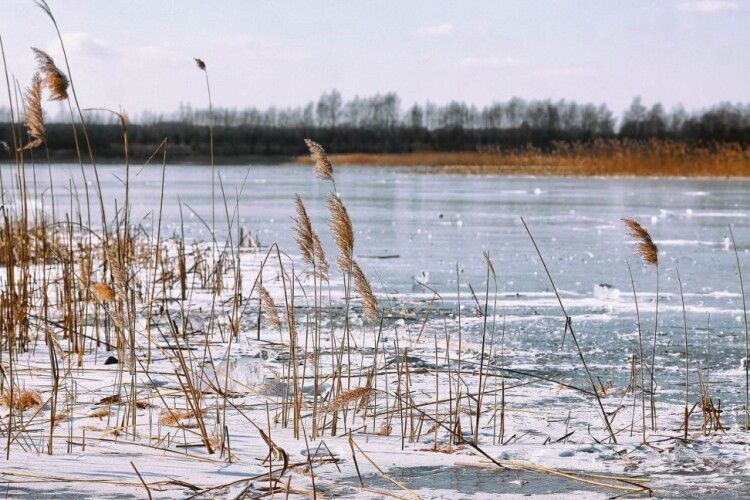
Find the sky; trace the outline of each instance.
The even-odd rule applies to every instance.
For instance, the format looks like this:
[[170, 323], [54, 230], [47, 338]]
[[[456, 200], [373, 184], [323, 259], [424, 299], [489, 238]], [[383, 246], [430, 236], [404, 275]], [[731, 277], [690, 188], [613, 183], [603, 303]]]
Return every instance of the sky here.
[[[205, 107], [205, 83], [192, 58], [199, 57], [207, 63], [215, 105], [230, 107], [299, 106], [336, 87], [345, 98], [394, 91], [400, 95], [404, 109], [412, 103], [462, 101], [480, 106], [516, 96], [526, 99], [563, 99], [606, 104], [619, 115], [638, 94], [647, 105], [659, 101], [669, 109], [678, 103], [693, 111], [721, 101], [750, 102], [750, 0], [662, 0], [658, 1], [552, 0], [459, 1], [229, 0], [48, 0], [64, 37], [79, 98], [83, 107], [105, 107], [135, 113], [145, 110], [170, 113], [182, 103]], [[31, 45], [47, 50], [62, 67], [62, 56], [52, 24], [32, 0], [1, 0], [0, 30], [10, 71], [25, 86], [34, 72]]]

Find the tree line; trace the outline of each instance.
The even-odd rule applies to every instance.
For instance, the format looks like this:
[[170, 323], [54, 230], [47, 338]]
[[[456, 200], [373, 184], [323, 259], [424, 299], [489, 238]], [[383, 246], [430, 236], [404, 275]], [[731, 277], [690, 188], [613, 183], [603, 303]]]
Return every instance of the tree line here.
[[[414, 104], [404, 109], [397, 94], [389, 93], [344, 100], [335, 89], [302, 106], [257, 108], [214, 108], [213, 112], [182, 103], [175, 112], [163, 114], [143, 112], [129, 118], [128, 134], [131, 147], [136, 154], [146, 154], [167, 137], [173, 155], [188, 158], [208, 155], [209, 124], [213, 123], [216, 155], [223, 157], [266, 156], [293, 156], [305, 153], [303, 139], [311, 136], [335, 152], [392, 153], [422, 151], [470, 151], [527, 147], [548, 148], [559, 142], [584, 143], [599, 139], [667, 139], [694, 143], [735, 142], [745, 145], [750, 144], [750, 104], [720, 103], [703, 110], [688, 112], [680, 105], [668, 111], [659, 103], [647, 107], [638, 96], [618, 120], [606, 105], [571, 101], [529, 100], [515, 98], [481, 107], [455, 101], [442, 105], [432, 103]], [[120, 126], [109, 113], [93, 111], [88, 114], [89, 134], [99, 156], [118, 156], [122, 154]], [[47, 116], [47, 141], [52, 157], [70, 157], [76, 148], [70, 126], [62, 116]], [[7, 109], [0, 108], [0, 141], [11, 143], [10, 115]]]

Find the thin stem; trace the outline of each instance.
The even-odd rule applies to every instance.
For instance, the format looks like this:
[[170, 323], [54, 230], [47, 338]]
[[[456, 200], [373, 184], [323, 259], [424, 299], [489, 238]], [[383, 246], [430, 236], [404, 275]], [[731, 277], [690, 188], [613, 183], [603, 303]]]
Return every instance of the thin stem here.
[[750, 430], [750, 346], [750, 342], [748, 332], [748, 325], [746, 299], [739, 257], [731, 225], [730, 224], [729, 229], [736, 260], [741, 290], [743, 306], [743, 316], [745, 335], [745, 381], [746, 385], [745, 396], [745, 420], [744, 424], [745, 430]]
[[646, 443], [645, 405], [644, 367], [644, 358], [643, 343], [641, 323], [638, 302], [632, 271], [628, 261], [626, 258], [626, 263], [628, 270], [632, 288], [635, 307], [638, 333], [639, 347], [641, 395], [642, 411], [642, 443]]
[[613, 443], [617, 444], [617, 441], [602, 403], [595, 383], [588, 367], [572, 326], [572, 318], [568, 316], [550, 272], [543, 258], [539, 248], [528, 227], [524, 219], [522, 217], [521, 221], [530, 238], [544, 268], [551, 285], [556, 296], [566, 321], [566, 327], [569, 331], [574, 342], [585, 372], [593, 389], [593, 393], [596, 399], [611, 439]]
[[689, 360], [688, 337], [685, 304], [682, 284], [678, 268], [676, 271], [679, 287], [682, 306], [683, 325], [684, 329], [685, 351], [685, 397], [684, 420], [684, 438], [687, 439], [688, 435], [689, 407]]

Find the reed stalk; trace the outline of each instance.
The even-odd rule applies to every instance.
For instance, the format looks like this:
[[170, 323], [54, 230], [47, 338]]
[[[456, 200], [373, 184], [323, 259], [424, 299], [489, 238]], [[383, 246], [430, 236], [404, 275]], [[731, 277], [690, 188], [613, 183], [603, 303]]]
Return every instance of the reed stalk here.
[[685, 396], [684, 419], [683, 423], [684, 429], [684, 439], [688, 439], [689, 419], [689, 357], [688, 334], [686, 314], [685, 304], [682, 283], [679, 272], [679, 269], [676, 269], [676, 273], [679, 287], [682, 309], [683, 325], [684, 330], [685, 362]]
[[551, 276], [550, 272], [532, 235], [524, 219], [521, 217], [521, 221], [532, 242], [538, 256], [544, 268], [561, 309], [566, 322], [566, 328], [570, 333], [576, 347], [583, 368], [591, 384], [593, 393], [598, 404], [603, 419], [610, 436], [611, 441], [617, 445], [617, 440], [611, 427], [609, 419], [601, 401], [597, 387], [589, 370], [583, 354], [572, 326], [572, 319], [567, 313], [564, 307], [562, 300]]
[[637, 295], [631, 267], [628, 260], [626, 258], [626, 264], [628, 271], [632, 289], [634, 302], [636, 313], [636, 322], [638, 333], [639, 350], [640, 378], [642, 417], [642, 424], [641, 428], [642, 432], [642, 441], [644, 445], [646, 441], [645, 402], [645, 394], [644, 373], [645, 369], [644, 362], [643, 339], [641, 325], [640, 314]]
[[750, 430], [750, 337], [748, 325], [746, 299], [742, 273], [740, 261], [731, 224], [729, 230], [735, 257], [738, 273], [742, 299], [743, 307], [743, 319], [745, 343], [745, 391], [744, 426], [745, 430]]

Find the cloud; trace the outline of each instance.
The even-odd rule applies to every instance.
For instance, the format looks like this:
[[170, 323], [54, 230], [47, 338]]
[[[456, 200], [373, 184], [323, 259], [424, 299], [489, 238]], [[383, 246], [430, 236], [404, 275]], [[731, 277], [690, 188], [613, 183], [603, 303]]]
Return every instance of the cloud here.
[[443, 24], [428, 26], [424, 26], [417, 29], [417, 33], [419, 36], [426, 37], [451, 36], [454, 33], [455, 29], [453, 25], [447, 23]]
[[107, 59], [119, 55], [118, 51], [106, 42], [94, 37], [87, 33], [81, 32], [75, 32], [62, 35], [67, 49], [72, 53], [80, 57], [95, 59]]
[[739, 1], [729, 0], [693, 0], [684, 2], [678, 5], [678, 9], [684, 12], [703, 13], [712, 14], [710, 13], [731, 12], [739, 11], [741, 7]]
[[463, 66], [478, 68], [492, 68], [516, 66], [520, 63], [520, 60], [512, 57], [507, 57], [490, 56], [486, 57], [471, 57], [465, 58], [462, 62]]

